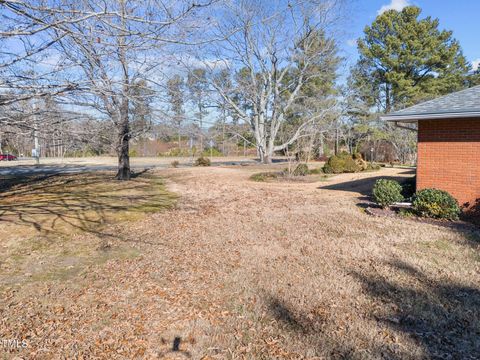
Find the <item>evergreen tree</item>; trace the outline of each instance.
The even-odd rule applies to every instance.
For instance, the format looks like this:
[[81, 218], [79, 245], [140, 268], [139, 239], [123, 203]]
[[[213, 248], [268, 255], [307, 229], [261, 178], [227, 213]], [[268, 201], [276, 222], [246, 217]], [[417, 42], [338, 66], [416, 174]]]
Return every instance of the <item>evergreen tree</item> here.
[[468, 76], [467, 81], [467, 86], [470, 87], [480, 85], [480, 67], [479, 65], [478, 69]]
[[420, 19], [421, 9], [414, 6], [405, 7], [401, 12], [393, 10], [387, 11], [377, 17], [371, 26], [367, 26], [364, 31], [364, 37], [358, 41], [358, 48], [361, 55], [356, 67], [355, 80], [356, 86], [360, 89], [364, 88], [367, 92], [363, 95], [370, 106], [376, 106], [380, 112], [386, 112], [417, 103], [426, 99], [456, 91], [465, 86], [465, 80], [469, 68], [458, 41], [453, 38], [451, 31], [439, 30], [439, 20], [428, 17]]

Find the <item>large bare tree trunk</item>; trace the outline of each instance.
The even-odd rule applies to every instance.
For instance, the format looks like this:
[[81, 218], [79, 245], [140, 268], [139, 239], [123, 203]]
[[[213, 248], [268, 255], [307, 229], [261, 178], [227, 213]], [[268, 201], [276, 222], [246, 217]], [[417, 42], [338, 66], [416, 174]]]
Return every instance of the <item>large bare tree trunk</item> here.
[[116, 177], [117, 180], [130, 180], [131, 175], [129, 159], [129, 141], [125, 139], [128, 134], [125, 134], [122, 130], [119, 133], [119, 138], [118, 161], [118, 171]]
[[117, 150], [118, 158], [118, 171], [116, 177], [117, 180], [130, 180], [131, 175], [129, 159], [129, 142], [130, 134], [128, 114], [128, 100], [124, 99], [121, 110], [120, 118], [120, 122], [118, 124], [118, 146]]

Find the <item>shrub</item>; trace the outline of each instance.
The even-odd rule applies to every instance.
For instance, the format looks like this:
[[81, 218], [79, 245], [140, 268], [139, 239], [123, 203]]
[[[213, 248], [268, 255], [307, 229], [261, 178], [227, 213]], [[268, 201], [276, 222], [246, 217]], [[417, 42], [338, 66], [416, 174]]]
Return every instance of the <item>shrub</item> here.
[[327, 161], [323, 168], [324, 173], [330, 174], [349, 173], [372, 170], [376, 170], [380, 169], [380, 166], [376, 164], [367, 163], [362, 157], [360, 153], [356, 153], [352, 155], [346, 152], [341, 153], [330, 157]]
[[301, 163], [297, 165], [293, 172], [293, 175], [296, 176], [305, 176], [309, 174], [309, 170], [307, 164], [303, 163]]
[[367, 163], [367, 166], [366, 170], [369, 171], [375, 171], [380, 169], [382, 167], [378, 164], [374, 163]]
[[336, 174], [343, 173], [344, 171], [345, 164], [345, 160], [338, 156], [334, 155], [328, 159], [328, 160], [324, 167], [324, 172], [327, 173], [332, 173]]
[[218, 149], [214, 147], [212, 148], [206, 149], [202, 152], [202, 156], [205, 157], [211, 156], [218, 157], [223, 156], [223, 153]]
[[278, 176], [278, 174], [274, 172], [262, 172], [264, 173], [259, 173], [253, 174], [250, 178], [251, 180], [259, 182], [264, 182], [270, 179], [276, 179]]
[[211, 163], [210, 159], [202, 156], [198, 158], [197, 158], [194, 164], [194, 166], [210, 166], [211, 164]]
[[344, 160], [349, 159], [353, 158], [351, 157], [353, 156], [349, 153], [345, 151], [343, 151], [336, 155], [340, 158]]
[[373, 188], [373, 194], [376, 202], [384, 208], [388, 207], [397, 202], [403, 200], [403, 196], [401, 195], [402, 187], [397, 181], [385, 179], [378, 179]]
[[171, 162], [171, 166], [175, 168], [177, 168], [180, 164], [178, 160], [175, 160]]
[[313, 174], [323, 174], [323, 169], [321, 168], [315, 168], [310, 170], [309, 169], [309, 174], [315, 175]]
[[424, 189], [414, 194], [413, 208], [420, 216], [453, 220], [458, 219], [460, 212], [460, 208], [456, 199], [451, 196], [448, 192], [436, 189]]
[[352, 173], [360, 171], [360, 168], [356, 162], [352, 157], [346, 157], [344, 161], [344, 171], [342, 172], [351, 173]]

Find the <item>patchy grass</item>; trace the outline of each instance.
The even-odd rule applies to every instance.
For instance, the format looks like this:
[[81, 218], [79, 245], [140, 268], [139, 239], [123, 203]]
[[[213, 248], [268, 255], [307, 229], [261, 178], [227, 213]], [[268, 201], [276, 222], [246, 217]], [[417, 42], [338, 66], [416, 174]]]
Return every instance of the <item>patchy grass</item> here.
[[0, 204], [0, 223], [12, 224], [25, 227], [38, 233], [56, 233], [89, 232], [98, 231], [103, 225], [117, 221], [136, 220], [148, 213], [160, 211], [170, 207], [175, 200], [175, 196], [165, 191], [163, 181], [156, 176], [145, 174], [127, 182], [114, 180], [112, 174], [104, 173], [91, 173], [93, 174], [43, 176], [24, 179], [7, 179], [2, 181]]
[[113, 181], [113, 175], [108, 173], [96, 173], [94, 174], [42, 176], [21, 179], [4, 179], [1, 184], [0, 211], [0, 245], [2, 249], [0, 256], [0, 286], [23, 284], [27, 282], [64, 281], [77, 276], [90, 266], [102, 264], [111, 259], [129, 259], [140, 255], [139, 251], [131, 246], [120, 242], [112, 227], [120, 223], [124, 224], [144, 218], [146, 214], [153, 213], [170, 208], [175, 203], [175, 196], [165, 190], [164, 182], [155, 175], [143, 174], [128, 182]]

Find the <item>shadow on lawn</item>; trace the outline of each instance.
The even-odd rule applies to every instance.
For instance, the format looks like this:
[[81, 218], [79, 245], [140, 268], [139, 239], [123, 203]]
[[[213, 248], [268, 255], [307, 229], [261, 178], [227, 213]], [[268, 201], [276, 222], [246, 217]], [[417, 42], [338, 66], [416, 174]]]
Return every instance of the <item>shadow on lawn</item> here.
[[400, 183], [405, 183], [411, 180], [415, 175], [415, 170], [407, 170], [401, 173], [407, 175], [412, 175], [411, 177], [401, 176], [378, 176], [365, 178], [328, 185], [318, 187], [318, 189], [332, 190], [339, 191], [345, 191], [358, 193], [364, 196], [366, 198], [359, 198], [362, 200], [366, 200], [370, 198], [372, 194], [372, 190], [374, 185], [377, 180], [382, 179], [386, 179], [398, 181]]
[[[425, 351], [429, 358], [445, 358], [472, 359], [477, 358], [480, 353], [480, 290], [447, 280], [441, 281], [431, 279], [427, 276], [412, 266], [404, 262], [398, 260], [387, 264], [392, 271], [401, 275], [403, 279], [401, 285], [392, 278], [379, 276], [378, 273], [366, 274], [355, 272], [351, 273], [361, 284], [366, 293], [376, 302], [382, 304], [383, 313], [377, 314], [371, 314], [378, 322], [390, 329], [404, 333], [413, 338]], [[396, 356], [392, 354], [391, 358], [403, 359], [405, 354]], [[418, 284], [415, 287], [408, 284]]]
[[[478, 359], [480, 352], [480, 289], [446, 280], [442, 281], [431, 279], [410, 264], [398, 260], [384, 264], [386, 276], [381, 276], [377, 270], [370, 272], [351, 271], [350, 275], [360, 284], [368, 299], [363, 309], [367, 309], [366, 316], [377, 323], [379, 334], [385, 333], [392, 334], [404, 333], [418, 344], [417, 351], [382, 338], [377, 346], [370, 344], [368, 348], [368, 358], [397, 359], [408, 359], [418, 357], [418, 349], [422, 350], [427, 359]], [[313, 315], [298, 308], [292, 307], [275, 297], [271, 297], [266, 301], [271, 316], [285, 326], [306, 349], [314, 349], [323, 356], [327, 354], [329, 358], [354, 359], [363, 359], [367, 355], [364, 348], [357, 348], [356, 343], [365, 345], [363, 335], [356, 333], [357, 338], [348, 337], [348, 331], [343, 338], [330, 330], [336, 328], [335, 317]], [[391, 276], [392, 272], [397, 275]]]
[[100, 226], [111, 220], [119, 219], [126, 220], [138, 213], [153, 212], [167, 208], [172, 204], [173, 198], [154, 177], [150, 177], [137, 174], [128, 182], [115, 181], [111, 174], [99, 173], [91, 173], [78, 175], [47, 175], [23, 177], [14, 177], [0, 180], [0, 223], [11, 223], [35, 228], [38, 232], [47, 233], [68, 233], [75, 230], [90, 232], [103, 235], [99, 231]]

